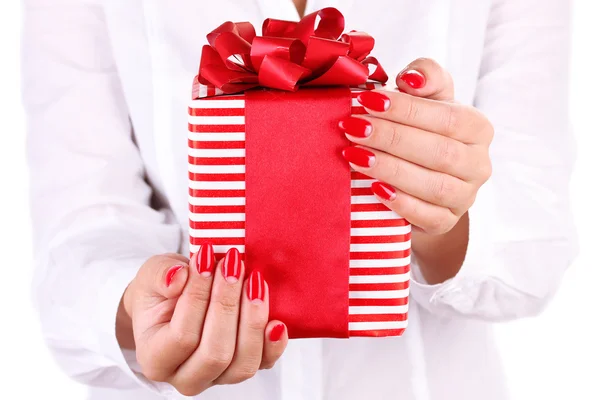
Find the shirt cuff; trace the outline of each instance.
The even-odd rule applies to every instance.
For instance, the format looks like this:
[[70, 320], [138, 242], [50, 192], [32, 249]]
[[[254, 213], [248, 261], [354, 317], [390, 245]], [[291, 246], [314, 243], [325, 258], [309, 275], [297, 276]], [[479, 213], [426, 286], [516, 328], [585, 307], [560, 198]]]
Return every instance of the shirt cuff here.
[[175, 399], [184, 398], [170, 384], [150, 381], [142, 373], [136, 358], [135, 351], [131, 350], [121, 349], [116, 336], [116, 317], [123, 294], [129, 284], [133, 279], [141, 266], [148, 258], [135, 258], [133, 259], [110, 261], [112, 268], [118, 263], [118, 267], [99, 290], [97, 296], [95, 315], [96, 326], [95, 331], [99, 333], [98, 338], [100, 347], [104, 355], [125, 374], [120, 373], [116, 370], [111, 370], [114, 376], [105, 377], [113, 382], [115, 387], [132, 387], [132, 384], [136, 384], [169, 399]]
[[538, 313], [545, 304], [551, 287], [560, 280], [559, 276], [543, 270], [543, 263], [540, 258], [528, 257], [523, 248], [538, 249], [529, 254], [538, 253], [547, 244], [533, 241], [514, 244], [508, 242], [499, 244], [494, 235], [501, 225], [495, 220], [495, 200], [490, 190], [482, 190], [478, 199], [469, 211], [469, 241], [464, 262], [456, 276], [440, 284], [428, 284], [421, 273], [417, 260], [413, 259], [411, 263], [411, 296], [415, 302], [433, 314], [445, 317], [462, 317], [492, 321], [509, 320]]

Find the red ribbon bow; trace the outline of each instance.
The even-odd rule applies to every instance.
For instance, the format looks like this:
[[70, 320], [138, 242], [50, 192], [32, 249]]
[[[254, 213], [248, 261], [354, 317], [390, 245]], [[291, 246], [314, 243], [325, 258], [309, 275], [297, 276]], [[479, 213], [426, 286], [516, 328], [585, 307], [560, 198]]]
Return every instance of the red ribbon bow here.
[[344, 17], [336, 8], [325, 8], [306, 16], [298, 22], [269, 19], [264, 20], [262, 30], [263, 36], [256, 36], [255, 30], [251, 23], [247, 22], [236, 23], [226, 22], [207, 35], [209, 44], [203, 47], [198, 79], [201, 84], [215, 86], [225, 93], [241, 92], [254, 87], [264, 87], [289, 91], [296, 91], [299, 86], [358, 86], [370, 80], [386, 83], [388, 76], [376, 58], [368, 56], [374, 46], [374, 40], [368, 33], [353, 31], [342, 35], [344, 27]]

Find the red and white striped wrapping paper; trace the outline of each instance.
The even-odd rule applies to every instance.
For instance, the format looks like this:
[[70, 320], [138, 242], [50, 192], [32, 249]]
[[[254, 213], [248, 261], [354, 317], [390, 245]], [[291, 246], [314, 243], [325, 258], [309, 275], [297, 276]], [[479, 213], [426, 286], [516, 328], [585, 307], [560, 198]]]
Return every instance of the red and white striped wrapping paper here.
[[[200, 243], [209, 240], [214, 244], [217, 257], [222, 257], [229, 248], [235, 247], [244, 255], [245, 229], [245, 104], [244, 95], [220, 95], [214, 92], [206, 93], [207, 87], [196, 84], [192, 101], [189, 107], [189, 172], [190, 252], [196, 252]], [[407, 324], [409, 285], [411, 227], [405, 220], [379, 202], [370, 189], [371, 183], [375, 180], [352, 170], [351, 175], [351, 231], [348, 292], [349, 300], [349, 336], [397, 336], [402, 334]], [[365, 89], [352, 88], [352, 114], [367, 113], [356, 99], [357, 94]], [[373, 89], [372, 84], [367, 84], [366, 89]]]

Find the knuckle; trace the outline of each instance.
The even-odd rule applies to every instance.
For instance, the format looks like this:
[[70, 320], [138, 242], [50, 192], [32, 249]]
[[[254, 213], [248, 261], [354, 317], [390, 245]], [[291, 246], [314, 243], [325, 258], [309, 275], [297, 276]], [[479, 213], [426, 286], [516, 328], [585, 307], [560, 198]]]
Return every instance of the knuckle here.
[[492, 137], [494, 132], [493, 126], [490, 121], [483, 112], [482, 112], [477, 108], [473, 106], [464, 106], [469, 113], [469, 114], [473, 116], [472, 120], [473, 122], [474, 128], [483, 133], [487, 139]]
[[476, 200], [476, 193], [475, 193], [468, 197], [466, 204], [465, 212], [469, 210], [472, 207]]
[[141, 371], [144, 376], [150, 380], [158, 382], [164, 382], [168, 377], [168, 373], [163, 369], [158, 366], [155, 360], [155, 353], [153, 352], [144, 351], [140, 349], [136, 353], [136, 357], [137, 361], [140, 366]]
[[489, 120], [488, 118], [482, 115], [483, 123], [484, 125], [482, 129], [483, 134], [484, 138], [485, 139], [487, 144], [490, 144], [493, 140], [495, 134], [495, 130], [494, 127]]
[[404, 175], [403, 167], [402, 163], [397, 160], [395, 160], [397, 161], [390, 164], [392, 164], [389, 170], [391, 171], [392, 176], [394, 180], [402, 179], [402, 178], [405, 174]]
[[441, 217], [437, 217], [439, 218], [434, 218], [430, 220], [428, 224], [425, 228], [426, 233], [436, 236], [437, 235], [441, 235], [447, 233], [451, 228], [451, 222], [449, 222], [447, 218]]
[[201, 393], [202, 391], [201, 387], [198, 385], [190, 383], [180, 383], [173, 386], [178, 390], [178, 392], [184, 396], [189, 397], [195, 396]]
[[196, 349], [199, 343], [199, 335], [195, 333], [189, 331], [181, 330], [177, 330], [173, 332], [172, 338], [173, 342], [178, 349], [185, 352], [190, 352]]
[[483, 182], [485, 182], [491, 178], [493, 170], [492, 165], [492, 163], [488, 160], [484, 162], [483, 162], [480, 168], [480, 172]]
[[252, 365], [245, 365], [238, 368], [232, 375], [228, 380], [228, 383], [232, 383], [235, 384], [243, 382], [254, 377], [257, 371], [256, 367]]
[[246, 327], [252, 337], [256, 336], [261, 338], [260, 344], [262, 342], [262, 337], [266, 327], [267, 322], [267, 314], [262, 318], [250, 318], [248, 322], [246, 323]]
[[217, 304], [219, 308], [219, 314], [225, 315], [229, 316], [238, 314], [239, 306], [239, 299], [229, 295], [223, 295], [216, 299]]
[[167, 374], [156, 368], [148, 367], [141, 365], [141, 370], [143, 375], [148, 379], [152, 381], [159, 382], [164, 382], [167, 380], [168, 376]]
[[203, 282], [199, 282], [198, 284], [190, 284], [186, 287], [187, 291], [186, 295], [189, 296], [191, 301], [197, 308], [204, 309], [207, 307], [210, 301], [211, 293], [211, 287]]
[[458, 190], [458, 186], [455, 180], [451, 179], [447, 176], [443, 175], [432, 180], [431, 191], [434, 201], [438, 204], [445, 204], [453, 201], [457, 198]]
[[489, 123], [488, 128], [488, 136], [490, 143], [492, 142], [495, 136], [495, 129], [492, 123], [488, 120]]
[[404, 108], [404, 116], [407, 121], [415, 121], [418, 119], [420, 112], [419, 108], [416, 101], [411, 97], [407, 96], [404, 97], [408, 100], [406, 100], [406, 104]]
[[454, 103], [448, 103], [446, 107], [444, 126], [447, 134], [451, 135], [455, 133], [460, 132], [463, 127], [464, 115], [464, 110], [461, 106]]
[[388, 131], [388, 149], [393, 149], [399, 146], [402, 140], [402, 135], [400, 127], [402, 127], [398, 124], [391, 124], [391, 126], [389, 130]]
[[434, 168], [437, 168], [439, 170], [448, 170], [454, 167], [459, 164], [461, 157], [459, 146], [454, 142], [450, 140], [442, 140], [444, 141], [439, 141], [433, 153], [434, 161]]
[[443, 223], [441, 219], [437, 218], [433, 219], [431, 219], [424, 228], [427, 233], [431, 235], [438, 235], [442, 233], [442, 227]]
[[230, 365], [233, 358], [233, 353], [223, 350], [219, 350], [213, 349], [205, 354], [201, 356], [202, 361], [202, 365], [207, 369], [211, 371], [223, 371]]

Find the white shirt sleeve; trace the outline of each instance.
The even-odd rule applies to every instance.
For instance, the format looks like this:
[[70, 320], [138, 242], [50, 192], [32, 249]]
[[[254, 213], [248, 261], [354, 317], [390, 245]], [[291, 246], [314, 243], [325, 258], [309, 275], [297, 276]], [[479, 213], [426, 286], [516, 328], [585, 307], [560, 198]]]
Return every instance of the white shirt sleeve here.
[[24, 101], [28, 122], [28, 155], [31, 179], [30, 187], [36, 264], [35, 269], [34, 295], [46, 340], [60, 366], [73, 378], [90, 385], [109, 387], [126, 387], [137, 384], [116, 340], [115, 317], [123, 292], [145, 260], [155, 254], [178, 251], [182, 235], [177, 224], [170, 224], [170, 212], [150, 207], [152, 190], [146, 182], [143, 164], [132, 136], [132, 130], [106, 31], [102, 8], [91, 1], [69, 0], [26, 0], [24, 9], [23, 60]]
[[457, 276], [439, 285], [429, 285], [424, 282], [416, 264], [411, 288], [413, 299], [433, 313], [447, 317], [463, 316], [488, 320], [504, 320], [537, 314], [542, 310], [558, 287], [563, 274], [577, 253], [576, 237], [569, 204], [568, 187], [574, 160], [574, 147], [568, 120], [568, 76], [570, 45], [570, 2], [565, 0], [495, 0], [490, 11], [475, 104], [491, 121], [495, 128], [495, 137], [490, 150], [493, 167], [492, 179], [483, 186], [473, 207], [469, 212], [470, 222], [469, 244], [465, 261]]

